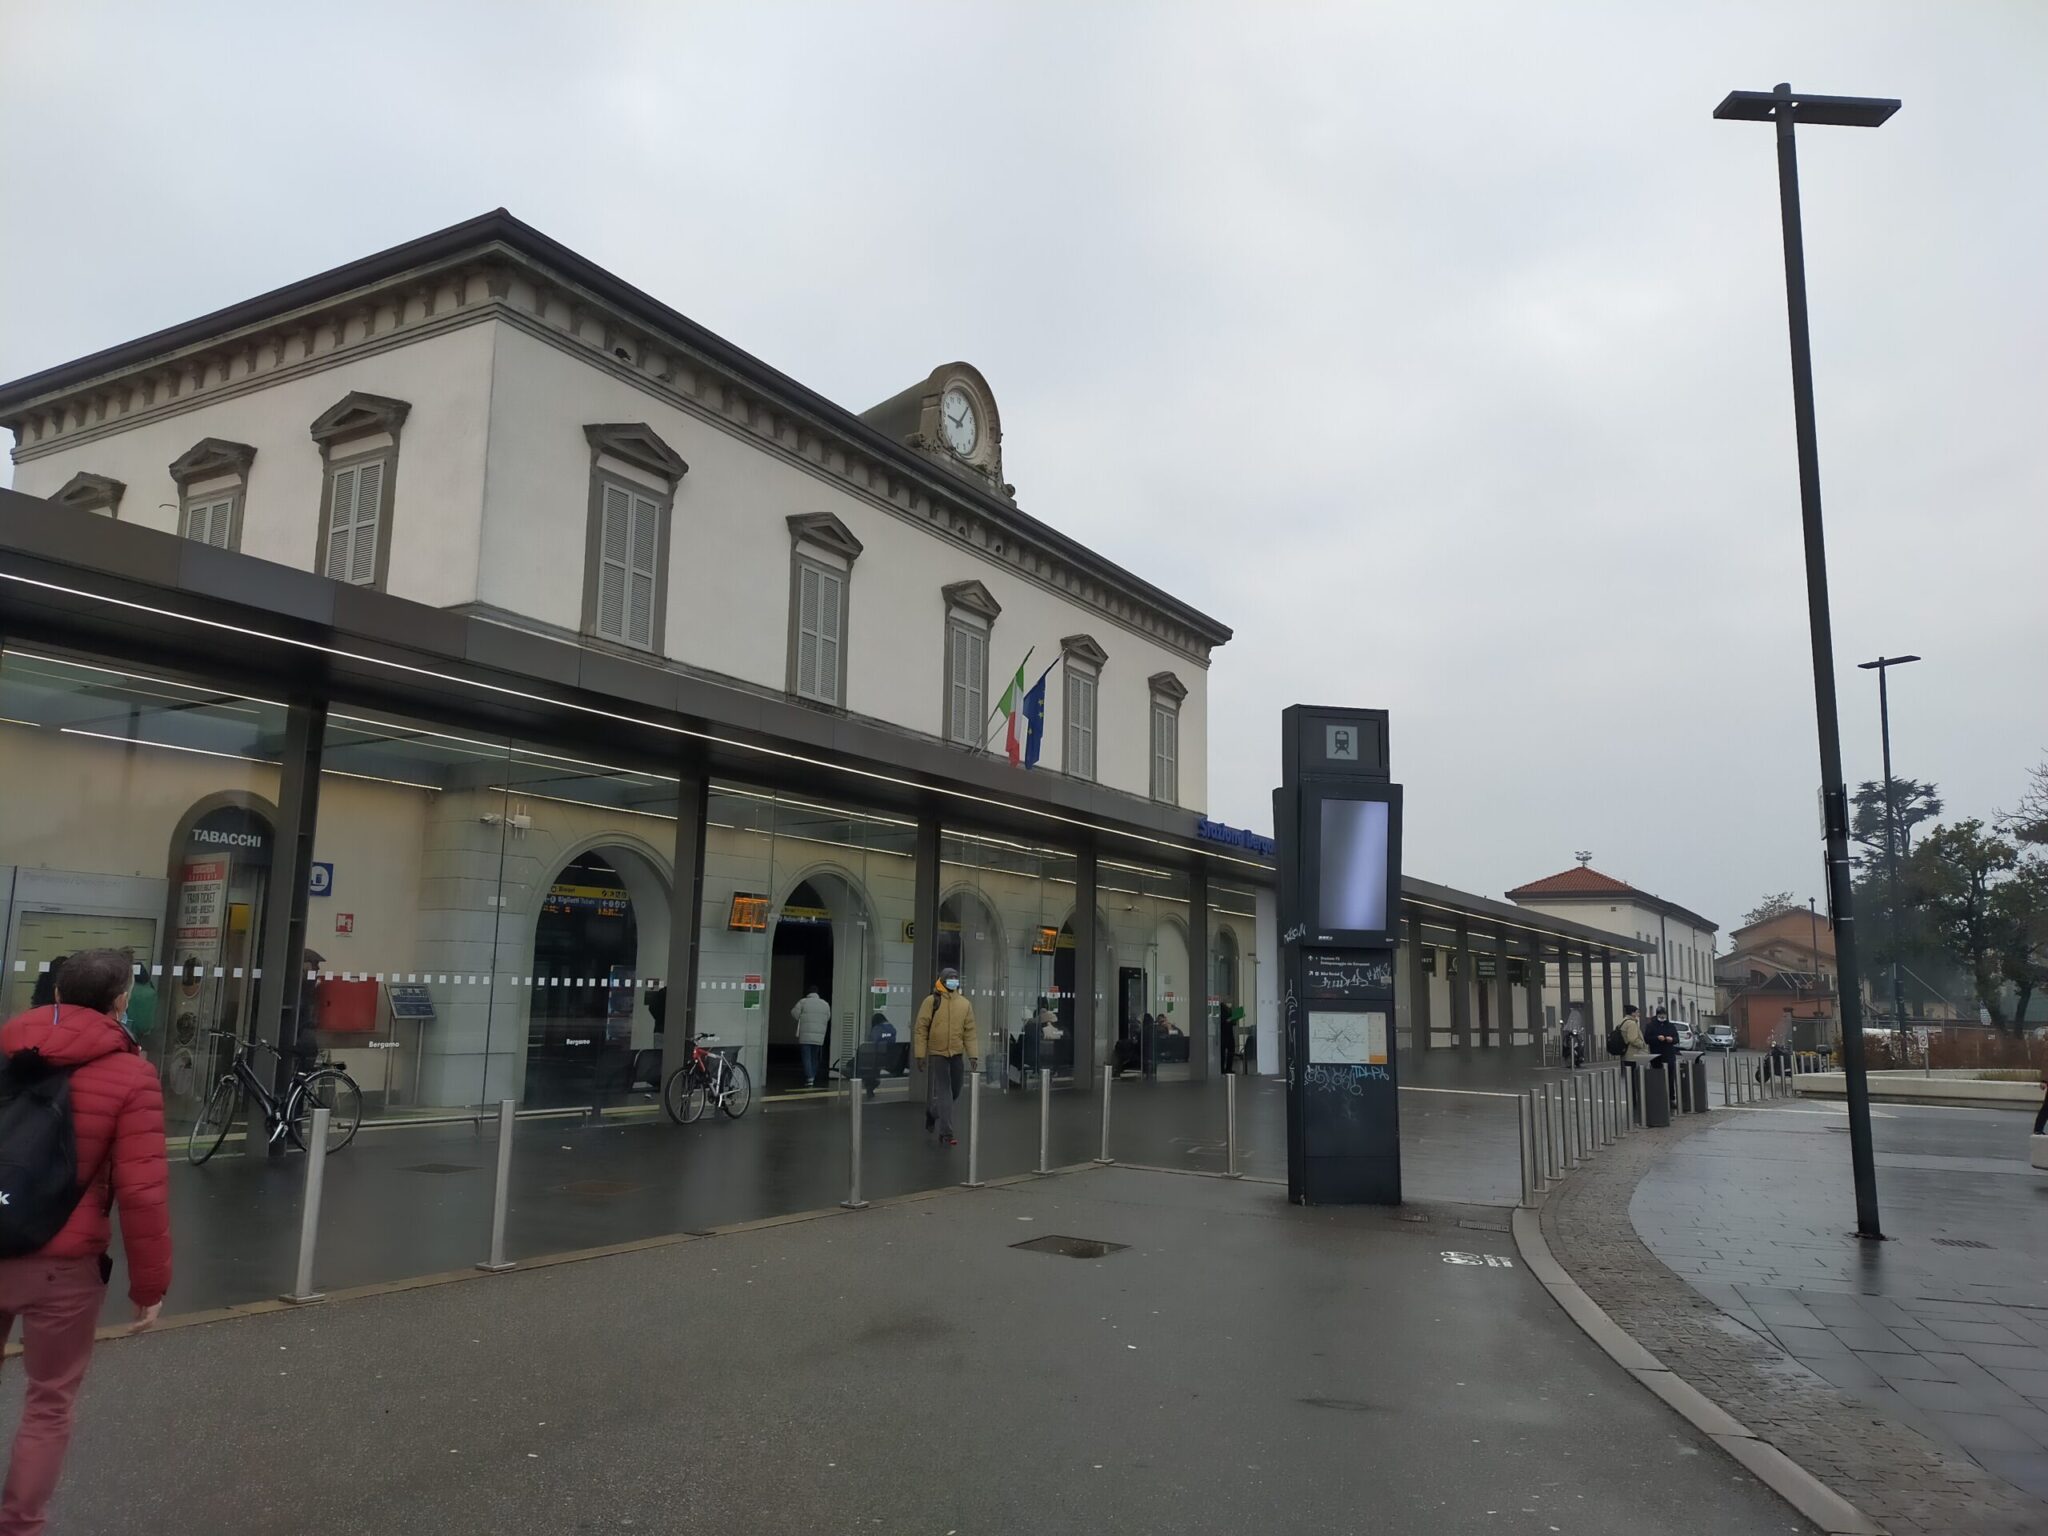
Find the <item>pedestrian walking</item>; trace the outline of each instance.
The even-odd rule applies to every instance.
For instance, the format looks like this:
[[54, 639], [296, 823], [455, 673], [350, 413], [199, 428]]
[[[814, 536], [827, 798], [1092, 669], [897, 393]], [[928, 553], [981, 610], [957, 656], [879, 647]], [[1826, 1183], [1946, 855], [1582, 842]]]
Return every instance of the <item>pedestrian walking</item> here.
[[[56, 979], [53, 1003], [20, 1014], [0, 1028], [0, 1158], [23, 1183], [0, 1208], [0, 1312], [0, 1342], [21, 1323], [26, 1395], [0, 1500], [0, 1536], [38, 1536], [46, 1527], [45, 1508], [58, 1485], [111, 1265], [111, 1209], [118, 1204], [137, 1333], [154, 1325], [171, 1277], [162, 1087], [124, 1026], [133, 980], [133, 959], [121, 951], [100, 949], [70, 955]], [[53, 1135], [52, 1107], [70, 1120], [76, 1166], [62, 1167], [61, 1138]]]
[[979, 1047], [977, 1025], [971, 1002], [961, 992], [958, 971], [948, 966], [941, 970], [931, 995], [925, 998], [916, 1015], [913, 1032], [913, 1054], [917, 1062], [928, 1067], [927, 1132], [936, 1131], [942, 1146], [958, 1146], [951, 1114], [964, 1082], [963, 1070], [978, 1070]]
[[791, 1010], [791, 1017], [795, 1023], [806, 1088], [815, 1087], [820, 1075], [826, 1038], [830, 1020], [830, 1007], [813, 985]]
[[2043, 1070], [2043, 1101], [2037, 1112], [2033, 1128], [2033, 1134], [2038, 1137], [2048, 1133], [2048, 1069]]
[[861, 1076], [866, 1096], [873, 1099], [877, 1091], [883, 1064], [881, 1059], [887, 1048], [897, 1043], [897, 1031], [885, 1012], [878, 1010], [871, 1015], [867, 1043], [874, 1048], [869, 1054], [868, 1064], [862, 1068]]

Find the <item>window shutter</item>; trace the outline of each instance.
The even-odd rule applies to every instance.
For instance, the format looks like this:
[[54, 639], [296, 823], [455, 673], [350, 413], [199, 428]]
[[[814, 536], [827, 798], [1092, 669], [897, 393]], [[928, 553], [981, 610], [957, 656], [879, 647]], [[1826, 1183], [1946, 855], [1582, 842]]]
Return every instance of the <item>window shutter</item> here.
[[832, 573], [818, 572], [817, 673], [817, 698], [832, 705], [840, 702], [838, 696], [843, 582], [841, 578]]
[[375, 562], [381, 506], [381, 487], [385, 467], [382, 461], [363, 465], [356, 470], [355, 519], [351, 557], [347, 579], [354, 584], [371, 584], [375, 578]]
[[627, 560], [630, 543], [631, 498], [623, 489], [607, 484], [603, 489], [600, 536], [598, 586], [596, 611], [597, 631], [601, 636], [616, 640], [625, 640], [625, 617], [628, 568]]
[[351, 562], [350, 555], [353, 539], [354, 513], [358, 472], [354, 467], [335, 472], [332, 484], [326, 566], [323, 574], [332, 579], [348, 580]]
[[658, 508], [652, 500], [636, 496], [632, 500], [632, 531], [627, 640], [634, 645], [650, 648], [654, 645], [653, 623], [658, 537]]
[[806, 564], [800, 567], [798, 577], [799, 586], [797, 691], [800, 696], [816, 698], [820, 696], [819, 673], [819, 650], [820, 571]]
[[209, 510], [210, 520], [206, 540], [213, 547], [226, 548], [229, 544], [231, 501], [216, 502]]

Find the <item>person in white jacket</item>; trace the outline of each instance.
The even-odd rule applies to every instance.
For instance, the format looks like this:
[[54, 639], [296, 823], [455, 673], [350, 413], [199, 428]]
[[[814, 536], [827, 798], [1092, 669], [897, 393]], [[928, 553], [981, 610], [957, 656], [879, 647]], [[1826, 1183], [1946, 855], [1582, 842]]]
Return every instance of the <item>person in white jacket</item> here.
[[821, 1073], [831, 1010], [816, 988], [812, 986], [790, 1012], [795, 1023], [806, 1088], [815, 1087]]

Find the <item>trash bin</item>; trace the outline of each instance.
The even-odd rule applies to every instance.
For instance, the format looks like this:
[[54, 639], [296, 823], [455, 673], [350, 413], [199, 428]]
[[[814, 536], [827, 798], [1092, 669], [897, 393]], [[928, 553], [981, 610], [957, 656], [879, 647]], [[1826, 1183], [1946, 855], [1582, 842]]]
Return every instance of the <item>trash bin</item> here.
[[1670, 1079], [1662, 1062], [1653, 1060], [1643, 1074], [1643, 1124], [1650, 1128], [1666, 1128], [1671, 1124]]
[[1705, 1058], [1703, 1054], [1695, 1056], [1689, 1063], [1682, 1063], [1682, 1069], [1690, 1072], [1691, 1084], [1691, 1108], [1694, 1113], [1706, 1112], [1710, 1107], [1708, 1097]]

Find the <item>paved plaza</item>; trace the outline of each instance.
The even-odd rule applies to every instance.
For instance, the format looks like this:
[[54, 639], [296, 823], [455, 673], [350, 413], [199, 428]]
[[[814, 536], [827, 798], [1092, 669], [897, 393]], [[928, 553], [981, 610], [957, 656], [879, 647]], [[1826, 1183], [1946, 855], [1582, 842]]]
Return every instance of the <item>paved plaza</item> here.
[[1844, 1109], [1816, 1104], [1741, 1115], [1683, 1143], [1645, 1177], [1630, 1202], [1633, 1225], [1654, 1254], [1717, 1306], [1858, 1402], [1875, 1408], [2048, 1501], [2048, 1179], [2028, 1165], [2028, 1116], [2009, 1111], [1890, 1106], [1874, 1111], [1878, 1176], [1887, 1243], [1855, 1241]]
[[[694, 1126], [676, 1127], [651, 1106], [602, 1120], [535, 1118], [517, 1122], [506, 1248], [514, 1259], [617, 1244], [831, 1206], [848, 1194], [849, 1128], [846, 1099], [841, 1095], [761, 1104], [736, 1123], [714, 1115]], [[327, 1165], [315, 1280], [324, 1289], [357, 1287], [468, 1267], [488, 1254], [496, 1146], [495, 1121], [476, 1126], [367, 1128]], [[167, 1316], [266, 1302], [293, 1287], [306, 1160], [295, 1154], [266, 1160], [224, 1155], [201, 1167], [173, 1160], [172, 1193], [177, 1272]], [[1517, 1191], [1514, 1103], [1495, 1086], [1456, 1087], [1467, 1078], [1494, 1086], [1499, 1071], [1438, 1067], [1402, 1099], [1405, 1176], [1411, 1198], [1509, 1205]], [[1112, 1153], [1119, 1161], [1220, 1174], [1227, 1164], [1225, 1087], [1221, 1081], [1174, 1083], [1131, 1079], [1116, 1084], [1112, 1113]], [[967, 1177], [967, 1148], [940, 1149], [923, 1132], [922, 1107], [899, 1092], [868, 1104], [863, 1115], [864, 1194], [876, 1198], [953, 1186]], [[1040, 1107], [1035, 1092], [984, 1093], [981, 1171], [984, 1179], [1031, 1171], [1038, 1165]], [[1238, 1079], [1240, 1170], [1254, 1178], [1285, 1179], [1284, 1085], [1277, 1078]], [[1051, 1097], [1051, 1166], [1089, 1162], [1102, 1146], [1098, 1099], [1062, 1088]], [[116, 1274], [105, 1312], [109, 1323], [125, 1317], [125, 1275]]]
[[[1887, 1109], [1876, 1123], [1881, 1197], [1893, 1242], [1873, 1246], [1856, 1242], [1844, 1113], [1840, 1109], [1800, 1103], [1727, 1110], [1624, 1138], [1545, 1199], [1540, 1226], [1556, 1259], [1610, 1318], [1693, 1388], [1894, 1536], [2036, 1536], [2048, 1527], [2048, 1504], [2028, 1490], [2035, 1463], [2003, 1435], [1997, 1450], [1929, 1422], [1910, 1394], [1836, 1385], [1822, 1366], [1850, 1378], [1849, 1362], [1868, 1364], [1881, 1385], [1916, 1377], [1960, 1385], [1942, 1366], [1932, 1317], [1961, 1322], [1974, 1307], [1999, 1308], [2006, 1322], [2031, 1327], [2036, 1317], [2019, 1303], [2040, 1296], [2038, 1247], [2027, 1277], [2027, 1246], [2040, 1242], [2040, 1190], [1989, 1153], [2024, 1142], [2027, 1120], [2008, 1112]], [[1973, 1411], [2021, 1430], [2030, 1423], [2025, 1393], [1990, 1410], [1992, 1392], [2015, 1390], [1982, 1365], [1983, 1343], [1956, 1340], [1952, 1352], [1976, 1390]], [[1978, 1261], [2010, 1243], [2014, 1261], [1979, 1270]], [[1995, 1246], [1950, 1248], [1936, 1237]], [[1830, 1342], [1789, 1331], [1808, 1326]], [[2022, 1355], [1996, 1356], [2010, 1370]]]
[[[1785, 1505], [1593, 1347], [1516, 1260], [1505, 1210], [1433, 1203], [1396, 1211], [1296, 1209], [1271, 1185], [1117, 1168], [928, 1195], [618, 1256], [178, 1330], [105, 1346], [90, 1381], [55, 1532], [407, 1533], [821, 1530], [902, 1533], [1360, 1531], [1618, 1536], [1667, 1531], [1729, 1536], [1810, 1532]], [[1125, 1245], [1101, 1258], [1069, 1258], [1014, 1246], [1060, 1235]]]

